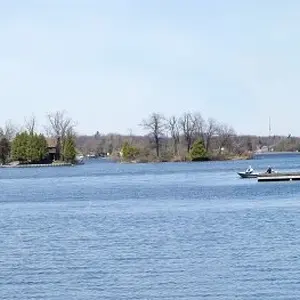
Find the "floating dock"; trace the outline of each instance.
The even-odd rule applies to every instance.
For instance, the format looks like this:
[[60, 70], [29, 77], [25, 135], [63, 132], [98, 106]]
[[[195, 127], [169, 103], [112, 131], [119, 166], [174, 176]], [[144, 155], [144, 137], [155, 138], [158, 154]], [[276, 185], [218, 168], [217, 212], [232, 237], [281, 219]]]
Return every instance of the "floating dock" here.
[[61, 167], [74, 166], [74, 164], [68, 163], [53, 163], [51, 164], [25, 164], [7, 165], [0, 165], [0, 168], [33, 168], [50, 167]]
[[296, 173], [278, 173], [266, 175], [267, 174], [259, 175], [257, 178], [258, 182], [266, 182], [285, 181], [295, 181], [300, 180], [300, 173], [298, 172]]

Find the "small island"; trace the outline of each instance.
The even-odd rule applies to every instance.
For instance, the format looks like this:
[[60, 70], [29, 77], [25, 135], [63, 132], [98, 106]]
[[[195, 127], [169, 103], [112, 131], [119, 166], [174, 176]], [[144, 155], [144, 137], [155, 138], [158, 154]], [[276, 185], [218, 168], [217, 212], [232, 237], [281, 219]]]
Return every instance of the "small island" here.
[[247, 159], [251, 158], [252, 152], [237, 148], [234, 141], [236, 136], [234, 129], [226, 124], [219, 123], [215, 120], [211, 118], [205, 120], [200, 113], [185, 113], [180, 117], [172, 116], [168, 118], [158, 113], [152, 113], [148, 118], [143, 120], [141, 124], [142, 128], [147, 132], [146, 139], [148, 142], [148, 146], [144, 147], [136, 142], [134, 137], [129, 138], [123, 144], [120, 152], [115, 155], [115, 159], [121, 162], [141, 163], [150, 162], [178, 162], [195, 161], [193, 162], [224, 160], [243, 159]]
[[2, 168], [31, 167], [44, 167], [67, 166], [72, 166], [78, 162], [77, 158], [76, 139], [70, 120], [66, 122], [62, 113], [59, 112], [48, 116], [50, 124], [48, 128], [49, 134], [47, 138], [43, 133], [38, 133], [36, 130], [36, 119], [32, 118], [26, 122], [25, 128], [18, 131], [13, 128], [13, 126], [7, 126], [5, 131], [1, 128], [0, 135], [0, 162]]

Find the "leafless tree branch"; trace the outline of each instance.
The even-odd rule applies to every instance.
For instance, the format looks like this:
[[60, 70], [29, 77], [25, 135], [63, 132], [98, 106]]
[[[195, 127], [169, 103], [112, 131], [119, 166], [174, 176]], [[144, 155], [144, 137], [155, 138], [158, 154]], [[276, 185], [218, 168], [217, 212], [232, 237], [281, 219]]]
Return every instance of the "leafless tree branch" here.
[[223, 123], [222, 125], [222, 123], [218, 125], [217, 134], [217, 140], [219, 151], [220, 154], [221, 152], [223, 147], [231, 148], [232, 147], [233, 139], [234, 138], [236, 134], [234, 130], [231, 126], [228, 125]]
[[183, 133], [184, 137], [187, 147], [187, 152], [189, 152], [191, 148], [193, 141], [196, 129], [195, 127], [195, 123], [193, 119], [193, 115], [190, 113], [184, 113], [179, 122], [180, 122], [180, 126]]
[[49, 123], [46, 129], [47, 134], [53, 137], [59, 138], [63, 140], [68, 134], [74, 135], [75, 133], [75, 127], [76, 125], [71, 118], [67, 116], [65, 111], [56, 111], [58, 112], [47, 114], [48, 119], [48, 123]]
[[25, 118], [25, 128], [29, 133], [30, 134], [34, 134], [34, 133], [36, 130], [37, 124], [37, 120], [35, 116], [33, 114], [31, 117], [27, 118]]
[[173, 116], [169, 118], [168, 123], [168, 128], [173, 141], [174, 153], [174, 155], [178, 155], [178, 147], [180, 140], [180, 134], [179, 121], [177, 117], [175, 116]]
[[18, 131], [18, 127], [10, 120], [8, 120], [5, 124], [3, 129], [2, 130], [2, 134], [10, 141], [14, 138]]
[[166, 127], [164, 115], [158, 113], [154, 113], [150, 115], [148, 119], [142, 121], [142, 126], [145, 130], [149, 131], [149, 135], [154, 139], [157, 157], [161, 156], [160, 155], [160, 142], [165, 132]]

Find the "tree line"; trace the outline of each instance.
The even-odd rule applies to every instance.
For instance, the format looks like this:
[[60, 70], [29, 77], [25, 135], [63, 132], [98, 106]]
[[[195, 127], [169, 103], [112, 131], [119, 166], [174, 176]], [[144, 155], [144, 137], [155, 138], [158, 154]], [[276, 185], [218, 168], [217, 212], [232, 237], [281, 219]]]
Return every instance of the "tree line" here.
[[[215, 119], [211, 118], [205, 120], [200, 113], [185, 113], [180, 117], [172, 116], [168, 118], [158, 113], [152, 113], [148, 118], [143, 120], [141, 125], [148, 133], [148, 134], [155, 146], [156, 156], [160, 157], [161, 153], [162, 143], [166, 137], [170, 137], [172, 141], [173, 151], [173, 156], [179, 156], [180, 154], [179, 147], [181, 142], [184, 148], [186, 148], [185, 155], [189, 155], [194, 143], [198, 142], [195, 144], [204, 148], [203, 157], [205, 159], [211, 154], [213, 154], [213, 150], [217, 150], [220, 155], [226, 146], [228, 151], [231, 151], [233, 138], [236, 134], [232, 127], [222, 123], [217, 122]], [[215, 135], [219, 138], [215, 141], [218, 145], [212, 145], [212, 140]]]
[[9, 120], [0, 130], [0, 162], [5, 163], [12, 160], [17, 160], [23, 162], [33, 162], [47, 160], [48, 154], [48, 145], [46, 140], [50, 137], [56, 139], [59, 152], [58, 161], [74, 161], [77, 150], [83, 154], [93, 154], [97, 156], [103, 156], [109, 153], [114, 159], [129, 161], [179, 161], [192, 160], [225, 159], [247, 157], [253, 152], [269, 145], [275, 151], [291, 151], [300, 150], [300, 139], [296, 137], [290, 137], [274, 136], [270, 137], [245, 135], [237, 135], [232, 126], [218, 121], [212, 118], [204, 119], [201, 114], [197, 112], [193, 113], [189, 112], [184, 113], [180, 116], [173, 116], [167, 117], [159, 113], [152, 113], [139, 124], [141, 128], [146, 131], [144, 135], [135, 135], [130, 132], [126, 135], [114, 133], [103, 134], [98, 131], [92, 136], [76, 134], [75, 130], [77, 125], [64, 111], [58, 111], [47, 115], [47, 122], [42, 131], [38, 130], [37, 121], [34, 116], [27, 118], [22, 126], [16, 126]]
[[147, 118], [143, 119], [139, 125], [145, 131], [145, 135], [134, 135], [130, 131], [128, 135], [112, 134], [102, 134], [98, 130], [94, 136], [90, 136], [82, 135], [77, 137], [77, 147], [85, 154], [93, 154], [101, 156], [107, 153], [112, 154], [114, 158], [119, 159], [121, 153], [121, 159], [125, 160], [166, 161], [179, 161], [192, 159], [193, 155], [193, 144], [196, 142], [197, 147], [203, 147], [205, 151], [202, 151], [204, 160], [220, 158], [230, 155], [242, 155], [248, 152], [238, 145], [237, 136], [234, 129], [229, 125], [219, 122], [212, 118], [204, 119], [200, 113], [191, 113], [187, 112], [178, 117], [176, 116], [167, 117], [158, 113], [152, 113]]
[[44, 128], [45, 133], [39, 133], [37, 129], [37, 119], [33, 116], [25, 120], [24, 125], [19, 127], [15, 125], [11, 122], [7, 122], [4, 126], [0, 128], [0, 162], [4, 164], [10, 161], [17, 161], [21, 163], [32, 163], [49, 162], [49, 155], [47, 138], [52, 138], [56, 141], [57, 158], [59, 161], [70, 162], [74, 162], [76, 155], [76, 146], [75, 123], [68, 117], [64, 111], [60, 111], [48, 114], [47, 117], [48, 122]]
[[186, 112], [179, 116], [173, 116], [167, 117], [158, 113], [152, 113], [139, 124], [145, 131], [145, 135], [135, 135], [130, 132], [126, 135], [115, 133], [102, 134], [99, 130], [93, 136], [82, 135], [77, 137], [77, 146], [85, 155], [90, 153], [101, 156], [107, 153], [112, 154], [116, 159], [120, 159], [119, 152], [123, 153], [122, 160], [140, 160], [151, 161], [155, 160], [178, 161], [193, 159], [192, 145], [196, 142], [198, 146], [204, 147], [203, 160], [214, 159], [249, 158], [254, 151], [260, 150], [264, 151], [266, 147], [276, 151], [291, 151], [300, 150], [300, 138], [288, 136], [274, 136], [238, 135], [232, 126], [218, 121], [212, 118], [204, 119], [200, 113], [196, 112]]

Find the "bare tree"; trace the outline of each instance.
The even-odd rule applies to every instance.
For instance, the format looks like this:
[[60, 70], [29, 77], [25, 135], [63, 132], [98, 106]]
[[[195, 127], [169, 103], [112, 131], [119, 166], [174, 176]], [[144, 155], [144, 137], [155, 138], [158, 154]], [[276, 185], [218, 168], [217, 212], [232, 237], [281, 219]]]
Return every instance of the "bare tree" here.
[[76, 125], [71, 118], [67, 116], [65, 111], [56, 111], [58, 112], [48, 114], [48, 126], [46, 127], [46, 131], [48, 135], [54, 138], [56, 138], [57, 142], [58, 153], [60, 158], [60, 159], [64, 160], [64, 153], [60, 150], [64, 149], [66, 139], [70, 136], [75, 138], [75, 127]]
[[145, 130], [149, 131], [149, 135], [154, 139], [157, 157], [161, 156], [160, 155], [160, 148], [161, 140], [164, 134], [166, 126], [165, 123], [165, 119], [163, 115], [158, 113], [154, 113], [150, 115], [148, 119], [144, 120], [143, 121], [141, 125], [142, 125]]
[[203, 140], [203, 143], [205, 143], [206, 131], [206, 123], [204, 119], [201, 114], [197, 112], [192, 115], [192, 120], [194, 129], [194, 133], [196, 138], [199, 138]]
[[133, 134], [132, 129], [127, 130], [129, 131], [128, 137], [128, 141], [130, 145], [133, 143]]
[[218, 125], [217, 134], [217, 142], [219, 150], [219, 155], [222, 151], [222, 147], [227, 147], [228, 149], [232, 147], [233, 139], [234, 138], [236, 134], [234, 130], [231, 126], [229, 126], [226, 124], [220, 124]]
[[204, 143], [205, 141], [205, 145], [206, 151], [208, 151], [210, 150], [211, 142], [212, 137], [216, 134], [217, 134], [218, 128], [217, 121], [215, 119], [211, 118], [209, 118], [207, 122], [205, 136], [206, 137]]
[[65, 111], [56, 111], [58, 112], [48, 114], [48, 121], [49, 123], [46, 129], [48, 135], [54, 137], [59, 138], [62, 140], [69, 134], [75, 134], [75, 127], [76, 125], [71, 118], [67, 116]]
[[10, 141], [14, 138], [18, 131], [18, 127], [10, 120], [8, 120], [5, 124], [3, 129], [1, 129], [1, 131], [2, 135], [8, 139]]
[[184, 137], [187, 147], [187, 151], [189, 152], [191, 148], [193, 141], [195, 133], [195, 123], [193, 119], [193, 117], [191, 113], [184, 113], [180, 120], [180, 126], [183, 133]]
[[174, 153], [174, 155], [178, 155], [178, 147], [180, 140], [180, 136], [179, 121], [177, 117], [175, 116], [173, 116], [169, 118], [168, 123], [168, 127], [171, 137], [173, 141]]
[[33, 114], [32, 116], [27, 119], [26, 117], [25, 120], [25, 128], [29, 133], [29, 134], [33, 135], [36, 129], [37, 125], [37, 121], [35, 116]]
[[209, 118], [206, 122], [205, 120], [200, 113], [195, 113], [193, 116], [193, 120], [195, 131], [195, 136], [202, 139], [205, 146], [206, 151], [210, 151], [211, 141], [212, 137], [217, 133], [217, 123], [215, 119], [211, 118]]

